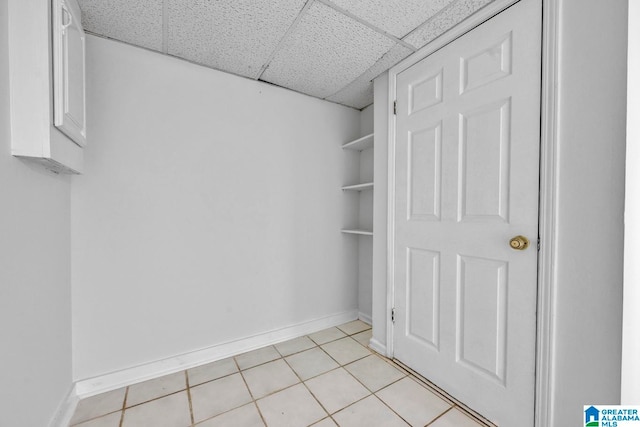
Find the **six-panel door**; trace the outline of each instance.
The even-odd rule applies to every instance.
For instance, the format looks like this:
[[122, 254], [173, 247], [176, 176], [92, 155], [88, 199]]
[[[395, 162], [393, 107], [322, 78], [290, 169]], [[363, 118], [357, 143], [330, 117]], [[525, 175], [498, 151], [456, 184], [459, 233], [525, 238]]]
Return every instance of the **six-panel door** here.
[[[394, 330], [394, 356], [485, 416], [503, 426], [533, 426], [536, 316], [538, 204], [541, 41], [541, 18], [540, 1], [523, 0], [398, 75], [395, 154], [394, 225], [394, 280], [396, 319]], [[508, 240], [517, 235], [527, 236], [534, 244], [522, 251], [511, 249]]]

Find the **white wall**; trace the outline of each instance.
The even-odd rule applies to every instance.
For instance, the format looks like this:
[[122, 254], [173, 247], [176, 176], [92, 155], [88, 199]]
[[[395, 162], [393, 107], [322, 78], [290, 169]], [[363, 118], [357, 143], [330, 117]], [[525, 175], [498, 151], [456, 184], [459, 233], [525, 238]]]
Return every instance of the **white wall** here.
[[341, 234], [344, 216], [342, 190], [346, 162], [340, 144], [359, 135], [360, 112], [273, 86], [226, 74], [116, 42], [88, 36], [88, 132], [92, 140], [85, 153], [86, 172], [72, 181], [72, 215], [74, 379], [83, 379], [337, 313], [357, 309], [356, 239]]
[[620, 380], [622, 309], [624, 168], [626, 106], [627, 1], [603, 2], [599, 0], [562, 0], [561, 5], [559, 50], [560, 54], [558, 91], [559, 100], [557, 189], [558, 199], [556, 256], [554, 338], [552, 427], [579, 425], [582, 419], [584, 403], [615, 404], [620, 402]]
[[[56, 175], [39, 166], [28, 164], [11, 156], [9, 116], [8, 39], [8, 17], [7, 2], [3, 0], [0, 4], [0, 359], [0, 425], [18, 427], [47, 426], [71, 387], [70, 204], [70, 186], [68, 177]], [[24, 46], [11, 46], [13, 50]]]
[[627, 125], [626, 168], [625, 233], [624, 301], [622, 371], [622, 383], [621, 400], [623, 404], [631, 405], [640, 403], [640, 262], [640, 193], [640, 124], [638, 120], [640, 116], [640, 2], [636, 0], [629, 0], [629, 14], [628, 27], [629, 37], [628, 52]]

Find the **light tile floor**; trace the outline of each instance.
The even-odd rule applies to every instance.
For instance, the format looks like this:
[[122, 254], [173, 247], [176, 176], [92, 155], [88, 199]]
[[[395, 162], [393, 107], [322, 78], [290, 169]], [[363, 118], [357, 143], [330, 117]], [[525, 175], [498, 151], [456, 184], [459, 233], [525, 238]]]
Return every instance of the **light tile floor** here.
[[229, 358], [85, 399], [80, 402], [70, 424], [75, 427], [258, 427], [328, 427], [332, 426], [353, 427], [378, 426], [481, 427], [485, 426], [456, 403], [398, 365], [366, 348], [372, 333], [369, 325], [357, 320], [340, 326]]

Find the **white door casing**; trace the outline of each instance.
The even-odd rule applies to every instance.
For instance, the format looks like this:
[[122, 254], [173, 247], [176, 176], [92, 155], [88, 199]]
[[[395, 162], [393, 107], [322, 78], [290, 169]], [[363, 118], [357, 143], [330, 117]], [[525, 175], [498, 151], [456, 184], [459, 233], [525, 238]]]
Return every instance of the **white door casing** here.
[[[395, 182], [393, 205], [394, 306], [396, 311], [393, 346], [394, 356], [413, 368], [474, 409], [503, 426], [533, 426], [535, 371], [537, 257], [540, 124], [541, 14], [540, 1], [523, 0], [397, 75], [397, 110], [394, 160]], [[521, 233], [533, 242], [527, 250], [515, 251], [509, 247], [509, 239]]]

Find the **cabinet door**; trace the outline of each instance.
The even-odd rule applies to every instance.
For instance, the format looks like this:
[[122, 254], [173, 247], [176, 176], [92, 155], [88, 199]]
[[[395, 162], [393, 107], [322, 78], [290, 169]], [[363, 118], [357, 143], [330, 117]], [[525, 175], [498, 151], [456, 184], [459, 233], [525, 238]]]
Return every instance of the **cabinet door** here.
[[81, 23], [81, 12], [76, 0], [53, 0], [53, 40], [54, 92], [54, 125], [81, 147], [86, 146], [85, 82], [85, 35]]

